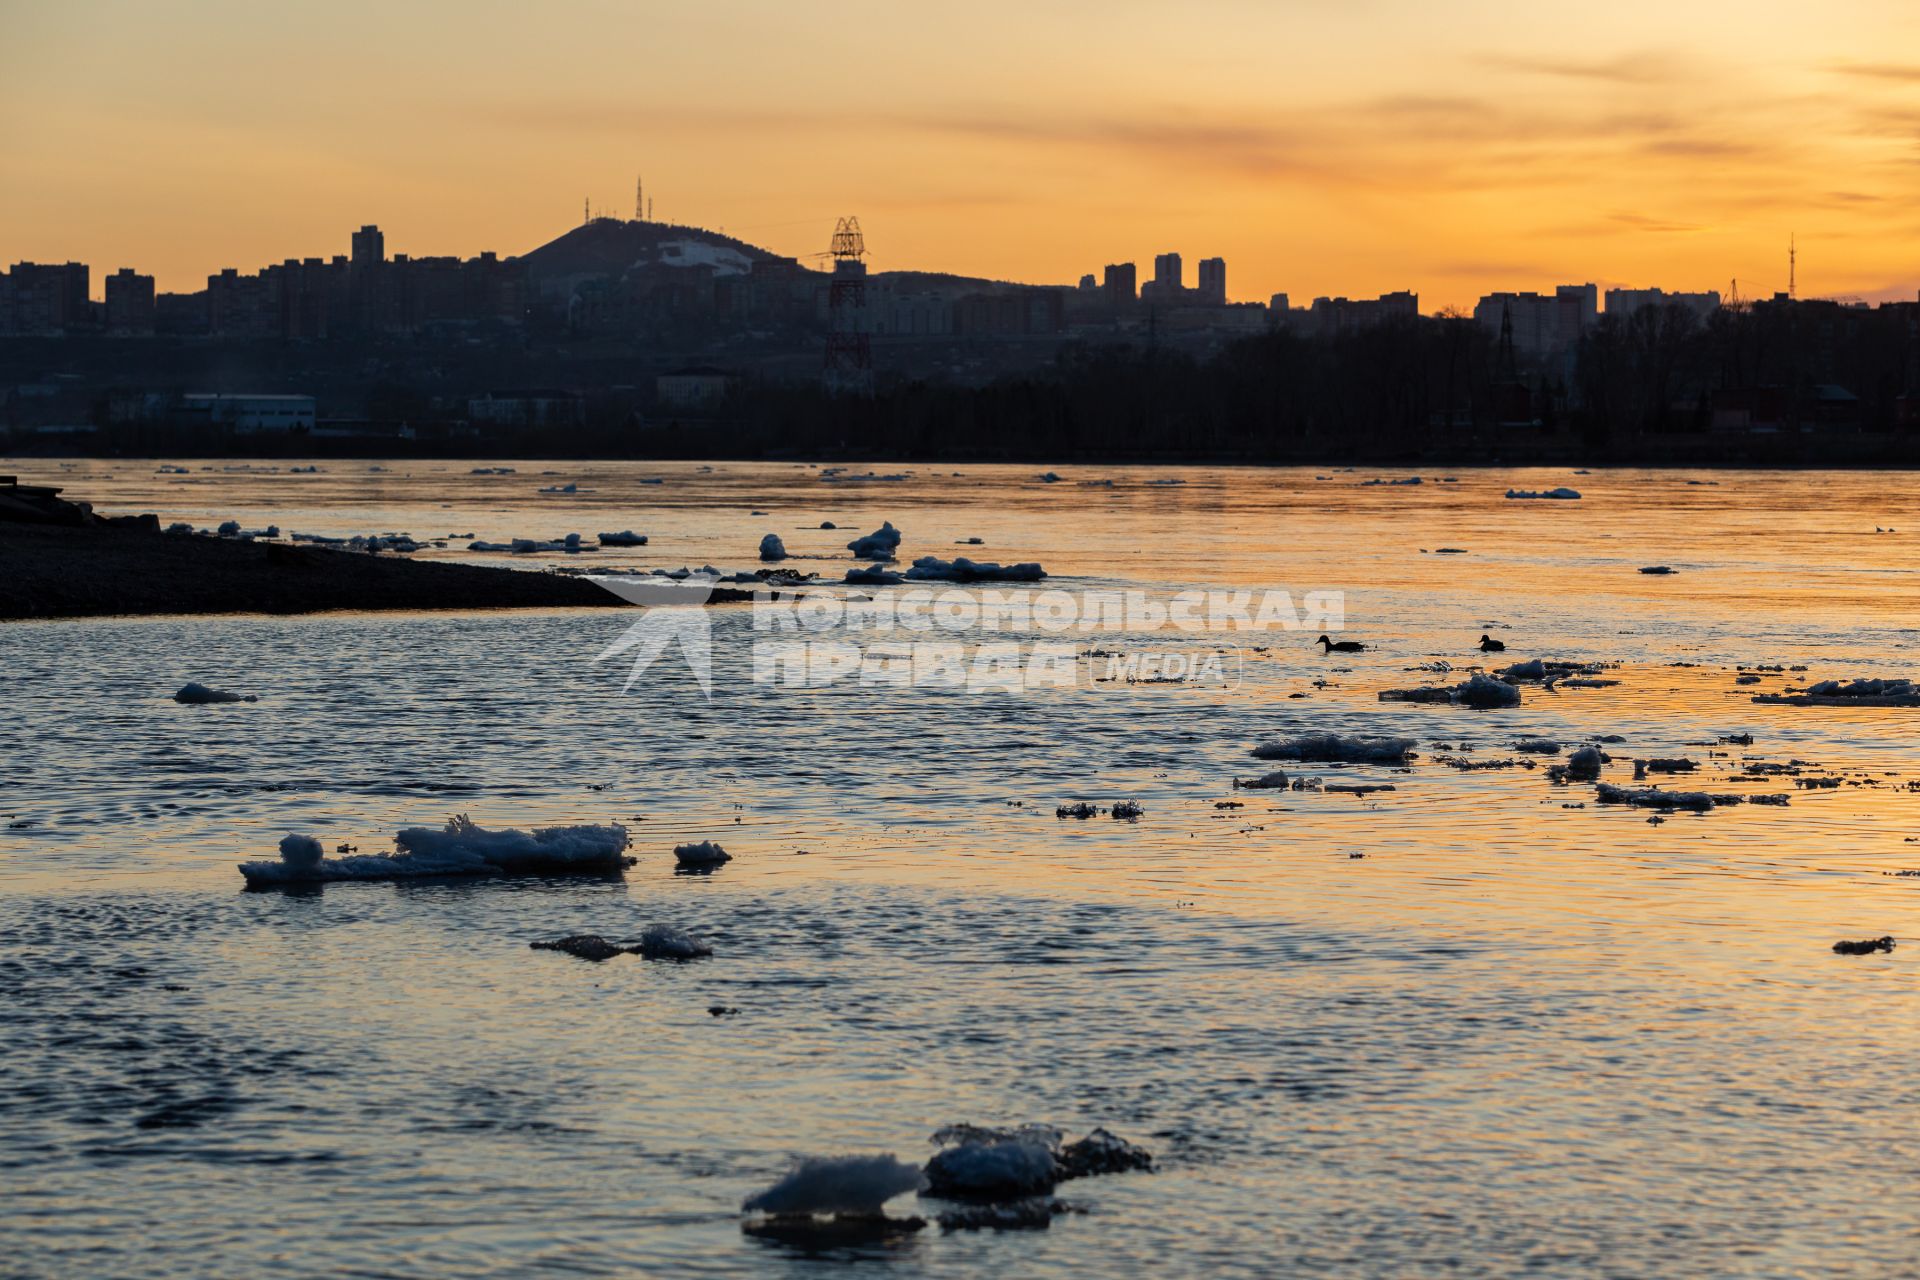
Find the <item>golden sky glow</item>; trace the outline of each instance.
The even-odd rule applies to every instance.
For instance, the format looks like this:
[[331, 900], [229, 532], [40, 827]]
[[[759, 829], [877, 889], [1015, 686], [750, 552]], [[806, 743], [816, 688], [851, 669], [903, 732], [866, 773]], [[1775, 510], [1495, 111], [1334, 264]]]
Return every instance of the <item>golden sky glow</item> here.
[[124, 264], [157, 274], [163, 289], [196, 289], [217, 268], [344, 252], [352, 227], [378, 221], [396, 253], [522, 253], [579, 221], [582, 197], [626, 217], [642, 170], [659, 217], [717, 227], [788, 254], [818, 252], [839, 213], [860, 215], [879, 269], [910, 267], [1064, 284], [1111, 261], [1224, 255], [1233, 298], [1417, 290], [1427, 311], [1502, 289], [1576, 281], [1762, 293], [1785, 287], [1787, 235], [1799, 235], [1801, 294], [1911, 297], [1920, 285], [1920, 4], [1912, 0], [1608, 0], [1231, 0], [973, 3], [550, 0], [332, 0], [0, 0], [0, 259], [90, 261], [96, 278]]

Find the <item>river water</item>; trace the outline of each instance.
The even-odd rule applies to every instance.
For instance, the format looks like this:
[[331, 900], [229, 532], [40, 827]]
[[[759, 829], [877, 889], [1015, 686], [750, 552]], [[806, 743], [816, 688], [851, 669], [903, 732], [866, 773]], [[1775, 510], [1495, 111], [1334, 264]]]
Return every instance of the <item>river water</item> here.
[[[1755, 693], [1920, 668], [1920, 477], [1830, 473], [1479, 470], [1440, 474], [1187, 468], [877, 467], [746, 464], [412, 463], [239, 464], [170, 460], [4, 464], [111, 512], [336, 536], [402, 531], [449, 544], [422, 554], [534, 568], [753, 568], [761, 535], [779, 533], [800, 570], [841, 577], [849, 538], [892, 520], [917, 555], [1043, 562], [1058, 592], [1338, 592], [1357, 655], [1323, 655], [1308, 629], [1202, 637], [1231, 664], [1227, 683], [1102, 681], [1008, 689], [756, 681], [753, 609], [711, 608], [711, 696], [673, 653], [626, 689], [626, 659], [594, 660], [639, 615], [600, 610], [84, 620], [0, 626], [8, 691], [0, 836], [0, 1275], [562, 1275], [1544, 1275], [1889, 1276], [1920, 1266], [1914, 942], [1862, 958], [1832, 954], [1836, 939], [1913, 935], [1920, 869], [1919, 710], [1755, 704]], [[923, 1161], [933, 1129], [957, 1121], [1104, 1126], [1155, 1151], [1157, 1170], [1062, 1184], [1077, 1209], [1044, 1231], [920, 1233], [882, 1243], [804, 1243], [743, 1232], [739, 1205], [800, 1155], [879, 1151]], [[296, 831], [369, 852], [457, 812], [490, 827], [623, 822], [640, 863], [620, 878], [337, 884], [299, 892], [246, 892], [234, 867]], [[1636, 757], [1696, 760], [1668, 786], [1789, 798], [1668, 816], [1610, 804], [1510, 749], [1519, 738], [1601, 739], [1623, 784]], [[1415, 737], [1412, 765], [1284, 765], [1333, 785], [1392, 785], [1379, 793], [1235, 790], [1256, 744], [1311, 730]], [[1609, 685], [1524, 690], [1521, 707], [1489, 712], [1379, 701], [1376, 694], [1530, 657], [1593, 662]], [[526, 944], [576, 931], [628, 939], [658, 921], [706, 938], [711, 960], [590, 964]], [[468, 542], [635, 529], [647, 547], [514, 557], [465, 551]], [[736, 856], [712, 876], [675, 875], [672, 846], [708, 838]], [[170, 695], [189, 679], [258, 695], [257, 703], [182, 707]], [[1139, 821], [1058, 819], [1057, 804], [1139, 803]], [[1156, 636], [1073, 634], [1108, 650], [1152, 650]], [[1506, 500], [1504, 491], [1562, 486], [1579, 501]], [[1436, 756], [1522, 764], [1461, 771]]]

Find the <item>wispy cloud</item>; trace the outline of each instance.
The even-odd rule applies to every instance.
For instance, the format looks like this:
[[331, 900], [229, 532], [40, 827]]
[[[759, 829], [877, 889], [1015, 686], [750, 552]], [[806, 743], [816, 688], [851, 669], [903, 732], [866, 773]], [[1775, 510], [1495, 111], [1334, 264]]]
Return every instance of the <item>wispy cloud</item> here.
[[1487, 66], [1502, 70], [1539, 76], [1625, 85], [1655, 85], [1668, 83], [1681, 77], [1682, 71], [1680, 60], [1665, 52], [1647, 51], [1601, 60], [1586, 60], [1557, 57], [1496, 53], [1480, 54], [1477, 60]]
[[1873, 62], [1836, 62], [1828, 64], [1828, 70], [1840, 75], [1876, 80], [1920, 84], [1920, 64], [1881, 63]]
[[1607, 221], [1646, 232], [1675, 234], [1694, 233], [1706, 230], [1703, 226], [1654, 217], [1639, 213], [1621, 211], [1607, 214]]

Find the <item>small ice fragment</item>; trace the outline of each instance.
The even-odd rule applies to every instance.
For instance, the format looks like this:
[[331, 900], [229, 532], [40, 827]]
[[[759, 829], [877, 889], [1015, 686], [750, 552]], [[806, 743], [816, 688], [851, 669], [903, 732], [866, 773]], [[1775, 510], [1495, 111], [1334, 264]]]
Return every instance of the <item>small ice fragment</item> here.
[[1252, 753], [1256, 758], [1336, 762], [1377, 762], [1400, 763], [1410, 758], [1416, 742], [1411, 738], [1365, 735], [1348, 736], [1330, 732], [1314, 732], [1256, 747]]
[[709, 841], [676, 845], [674, 852], [677, 862], [683, 866], [714, 866], [731, 860], [731, 856], [717, 843]]
[[1571, 754], [1565, 767], [1565, 775], [1568, 780], [1577, 781], [1596, 781], [1599, 777], [1606, 758], [1596, 746], [1588, 745], [1578, 749]]
[[764, 562], [774, 562], [786, 559], [788, 555], [782, 540], [777, 534], [769, 533], [762, 538], [759, 547], [759, 558]]
[[799, 1160], [787, 1174], [771, 1186], [743, 1201], [743, 1213], [764, 1213], [772, 1216], [877, 1215], [888, 1198], [921, 1189], [926, 1181], [920, 1167], [901, 1162], [890, 1153], [860, 1156], [809, 1157]]
[[289, 833], [278, 844], [281, 860], [294, 871], [310, 871], [317, 867], [324, 857], [324, 849], [318, 840], [310, 836]]
[[846, 545], [856, 558], [876, 561], [892, 561], [896, 559], [897, 550], [903, 535], [889, 521], [883, 523], [882, 528], [871, 533], [857, 538]]
[[909, 580], [929, 580], [965, 583], [984, 581], [1040, 581], [1047, 576], [1043, 566], [1033, 562], [1005, 565], [995, 562], [976, 562], [962, 556], [948, 563], [933, 556], [916, 559], [904, 576]]
[[652, 924], [643, 931], [639, 944], [634, 950], [648, 960], [687, 960], [712, 956], [712, 949], [706, 942], [670, 925]]
[[1512, 685], [1483, 673], [1476, 672], [1469, 680], [1455, 687], [1452, 692], [1452, 699], [1456, 704], [1478, 709], [1490, 709], [1516, 706], [1520, 704], [1521, 696], [1519, 690]]
[[1058, 1172], [1061, 1180], [1151, 1168], [1153, 1158], [1150, 1152], [1102, 1128], [1095, 1128], [1082, 1139], [1063, 1145], [1057, 1153]]
[[529, 944], [531, 949], [560, 951], [588, 961], [600, 962], [626, 953], [628, 949], [619, 946], [596, 934], [570, 935], [556, 940], [535, 941]]
[[925, 1173], [932, 1193], [954, 1199], [1009, 1200], [1050, 1193], [1059, 1177], [1053, 1151], [1039, 1142], [1018, 1136], [964, 1142], [941, 1150], [927, 1163]]

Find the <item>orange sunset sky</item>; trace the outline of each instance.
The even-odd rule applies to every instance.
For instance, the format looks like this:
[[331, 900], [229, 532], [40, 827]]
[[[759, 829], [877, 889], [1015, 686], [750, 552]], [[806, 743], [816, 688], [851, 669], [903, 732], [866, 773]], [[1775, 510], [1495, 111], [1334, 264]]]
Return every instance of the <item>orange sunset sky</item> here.
[[193, 290], [215, 269], [346, 252], [351, 228], [377, 221], [392, 253], [523, 253], [579, 222], [583, 197], [626, 217], [642, 171], [659, 218], [719, 228], [787, 254], [823, 250], [836, 214], [860, 216], [878, 269], [916, 268], [1058, 284], [1163, 250], [1225, 258], [1234, 299], [1415, 290], [1429, 312], [1491, 291], [1577, 281], [1760, 293], [1785, 288], [1788, 234], [1798, 234], [1801, 295], [1912, 296], [1920, 284], [1920, 7], [1914, 0], [1610, 0], [1609, 4], [1481, 0], [1021, 0], [959, 4], [713, 0], [668, 4], [581, 0], [332, 0], [0, 0], [0, 259], [83, 260], [101, 276], [122, 265], [157, 274], [161, 289]]

